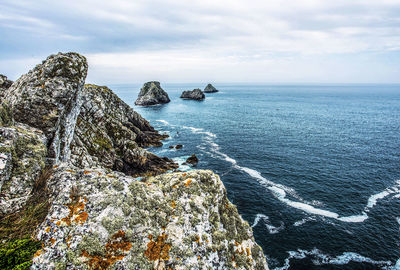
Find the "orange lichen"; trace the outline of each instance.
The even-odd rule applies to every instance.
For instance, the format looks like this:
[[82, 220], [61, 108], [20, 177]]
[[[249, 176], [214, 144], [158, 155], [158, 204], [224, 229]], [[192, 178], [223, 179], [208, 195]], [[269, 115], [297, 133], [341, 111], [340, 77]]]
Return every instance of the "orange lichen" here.
[[54, 243], [57, 241], [53, 238], [50, 238], [51, 246], [55, 244]]
[[184, 177], [188, 174], [185, 173], [183, 173], [182, 176]]
[[175, 201], [171, 201], [171, 207], [174, 208], [176, 207], [176, 202]]
[[60, 226], [61, 222], [62, 221], [57, 221], [56, 224], [58, 226]]
[[51, 227], [47, 227], [45, 230], [46, 234], [47, 233], [50, 231]]
[[84, 173], [86, 175], [93, 173], [93, 171], [90, 171], [84, 170], [83, 174]]
[[[82, 224], [85, 223], [88, 217], [88, 213], [84, 211], [83, 211], [85, 207], [84, 200], [79, 196], [75, 196], [71, 194], [70, 196], [71, 202], [67, 204], [65, 204], [69, 209], [69, 213], [67, 217], [62, 218], [61, 221], [66, 223], [69, 227], [71, 225], [72, 221], [78, 224]], [[56, 224], [59, 225], [62, 223], [58, 221]]]
[[65, 170], [70, 173], [75, 173], [75, 171], [70, 169]]
[[193, 179], [188, 179], [185, 183], [184, 185], [187, 187], [189, 186], [192, 180]]
[[168, 235], [166, 235], [163, 231], [162, 235], [159, 235], [155, 241], [150, 240], [150, 241], [147, 245], [147, 249], [144, 253], [144, 255], [149, 259], [147, 260], [151, 261], [169, 260], [169, 251], [171, 247], [171, 244], [165, 242], [167, 241]]
[[248, 248], [246, 248], [246, 252], [247, 256], [250, 256], [251, 252], [250, 254], [250, 249]]
[[127, 239], [124, 231], [120, 230], [111, 237], [108, 241], [105, 246], [105, 256], [95, 255], [90, 255], [87, 251], [83, 250], [81, 255], [89, 259], [86, 263], [93, 269], [97, 269], [101, 270], [106, 269], [118, 261], [123, 259], [126, 255], [126, 253], [131, 249], [132, 245]]
[[34, 255], [35, 258], [39, 256], [43, 253], [43, 249], [41, 249], [37, 251], [36, 252]]

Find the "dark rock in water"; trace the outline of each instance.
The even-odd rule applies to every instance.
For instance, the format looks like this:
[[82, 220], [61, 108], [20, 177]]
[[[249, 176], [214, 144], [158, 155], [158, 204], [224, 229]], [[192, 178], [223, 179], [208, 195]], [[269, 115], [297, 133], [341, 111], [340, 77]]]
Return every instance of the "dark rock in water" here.
[[174, 147], [175, 146], [171, 145], [170, 144], [169, 149], [173, 149]]
[[61, 161], [67, 161], [69, 157], [70, 151], [69, 145], [73, 137], [76, 120], [79, 113], [81, 101], [81, 93], [87, 73], [88, 66], [86, 58], [76, 53], [60, 53], [50, 56], [44, 61], [26, 74], [22, 76], [4, 91], [4, 102], [7, 102], [12, 108], [15, 121], [23, 123], [43, 131], [48, 140], [47, 144], [50, 145], [48, 155], [55, 164]]
[[160, 104], [162, 104], [170, 102], [169, 96], [168, 95], [161, 87], [159, 82], [155, 81], [151, 81], [144, 84], [140, 91], [140, 92], [136, 101], [135, 100], [135, 105], [146, 106]]
[[100, 166], [123, 172], [132, 175], [139, 175], [143, 173], [150, 174], [157, 174], [177, 167], [177, 165], [170, 160], [163, 159], [141, 148], [149, 146], [160, 146], [163, 144], [159, 141], [169, 136], [159, 134], [149, 123], [149, 122], [131, 108], [107, 87], [103, 86], [89, 85], [85, 85], [83, 92], [83, 104], [77, 122], [74, 139], [71, 145], [71, 163], [78, 167], [91, 167]]
[[192, 164], [190, 165], [195, 166], [197, 165], [199, 161], [196, 155], [194, 154], [188, 158], [185, 163], [188, 164]]
[[195, 89], [191, 91], [185, 91], [181, 94], [180, 98], [187, 99], [199, 100], [203, 100], [205, 97], [204, 92], [199, 89]]
[[209, 84], [205, 87], [204, 92], [207, 93], [214, 93], [219, 91], [213, 86], [211, 85], [213, 84]]
[[184, 146], [180, 144], [179, 144], [175, 146], [176, 149], [180, 149]]

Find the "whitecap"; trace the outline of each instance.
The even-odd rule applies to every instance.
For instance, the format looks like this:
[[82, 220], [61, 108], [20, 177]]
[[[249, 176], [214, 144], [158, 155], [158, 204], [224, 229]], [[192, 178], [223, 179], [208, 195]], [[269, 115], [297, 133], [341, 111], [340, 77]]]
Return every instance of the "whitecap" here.
[[314, 221], [317, 220], [313, 217], [308, 217], [304, 218], [301, 220], [294, 222], [293, 226], [296, 226], [297, 227], [302, 225], [310, 221]]
[[387, 188], [383, 191], [379, 193], [372, 195], [368, 200], [367, 207], [366, 205], [365, 211], [367, 211], [367, 212], [377, 204], [377, 201], [383, 199], [388, 196], [393, 194], [397, 194], [394, 196], [396, 196], [400, 195], [400, 180], [397, 180], [394, 186]]
[[283, 222], [280, 223], [282, 224], [278, 227], [272, 225], [270, 221], [268, 216], [261, 214], [257, 214], [253, 223], [252, 228], [258, 225], [258, 224], [261, 220], [264, 222], [265, 226], [270, 234], [275, 234], [279, 232], [285, 228]]
[[159, 120], [154, 120], [161, 123], [165, 125], [169, 125], [171, 124], [167, 121], [162, 119], [157, 119]]
[[190, 156], [179, 156], [181, 157], [176, 157], [171, 159], [176, 163], [178, 163], [179, 167], [179, 170], [182, 171], [186, 172], [194, 169], [190, 166], [185, 164], [186, 165], [182, 164], [186, 162], [186, 159]]

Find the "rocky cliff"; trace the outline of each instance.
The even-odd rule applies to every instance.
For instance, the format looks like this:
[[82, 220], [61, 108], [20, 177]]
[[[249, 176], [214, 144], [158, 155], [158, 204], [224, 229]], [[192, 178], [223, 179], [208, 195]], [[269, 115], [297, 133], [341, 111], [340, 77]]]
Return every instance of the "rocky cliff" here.
[[251, 229], [227, 198], [225, 188], [219, 177], [210, 171], [171, 172], [178, 166], [166, 158], [161, 158], [147, 151], [143, 147], [160, 144], [163, 137], [150, 124], [105, 86], [84, 85], [87, 68], [86, 58], [75, 53], [59, 53], [48, 58], [6, 89], [0, 108], [0, 269], [113, 269], [268, 269], [261, 249], [254, 240]]
[[169, 96], [168, 95], [161, 87], [159, 82], [155, 81], [151, 81], [144, 84], [139, 93], [137, 100], [135, 101], [135, 105], [146, 106], [160, 104], [162, 104], [170, 102]]

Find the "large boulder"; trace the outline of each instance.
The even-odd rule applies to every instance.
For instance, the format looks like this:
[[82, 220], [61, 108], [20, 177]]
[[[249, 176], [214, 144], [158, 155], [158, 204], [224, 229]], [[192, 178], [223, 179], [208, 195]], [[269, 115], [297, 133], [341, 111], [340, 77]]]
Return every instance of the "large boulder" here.
[[207, 93], [214, 93], [219, 91], [213, 86], [211, 85], [213, 84], [209, 84], [205, 87], [204, 92]]
[[142, 147], [151, 146], [160, 146], [163, 144], [159, 141], [169, 136], [159, 134], [150, 124], [149, 122], [131, 108], [108, 88], [104, 86], [89, 85], [85, 85], [82, 95], [83, 103], [78, 118], [73, 141], [71, 144], [71, 163], [79, 167], [102, 167], [117, 170], [131, 175], [150, 174], [157, 174], [168, 170], [177, 168], [177, 165], [170, 160], [165, 158], [161, 158], [143, 149]]
[[49, 146], [48, 156], [55, 164], [61, 161], [68, 161], [70, 152], [69, 144], [72, 140], [76, 121], [80, 108], [80, 102], [81, 93], [87, 73], [88, 66], [85, 57], [75, 53], [59, 53], [50, 56], [40, 64], [26, 74], [22, 76], [4, 92], [4, 100], [9, 103], [13, 111], [14, 118], [17, 122], [21, 122], [35, 128], [42, 130], [47, 138]]
[[30, 196], [36, 180], [44, 168], [47, 153], [46, 142], [46, 138], [42, 131], [22, 124], [11, 127], [0, 127], [0, 216], [9, 213], [17, 211], [23, 206]]
[[33, 260], [32, 269], [203, 269], [268, 269], [262, 250], [254, 240], [251, 227], [240, 216], [235, 206], [228, 200], [225, 188], [219, 177], [210, 171], [193, 171], [186, 173], [175, 173], [146, 178], [140, 181], [121, 174], [100, 169], [92, 170], [78, 170], [68, 167], [58, 167], [48, 181], [48, 188], [52, 205], [47, 217], [37, 230], [35, 237], [43, 243], [42, 249], [37, 252]]
[[135, 105], [146, 106], [160, 104], [162, 104], [170, 102], [170, 100], [167, 93], [162, 89], [159, 82], [155, 81], [150, 81], [152, 82], [146, 82], [141, 89], [137, 99], [135, 102]]
[[185, 99], [200, 100], [204, 100], [205, 98], [204, 92], [199, 89], [193, 89], [195, 90], [187, 91], [183, 91], [180, 97], [181, 98]]

